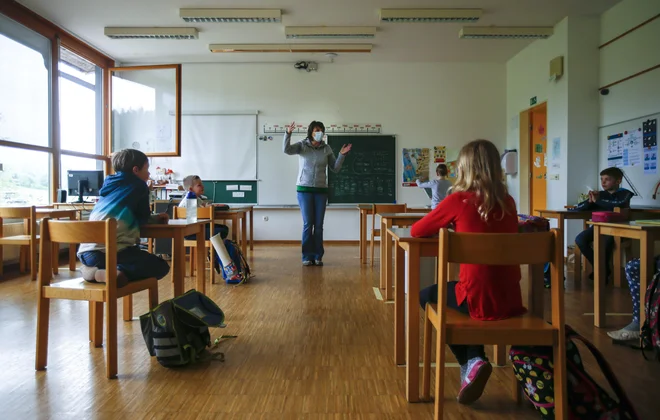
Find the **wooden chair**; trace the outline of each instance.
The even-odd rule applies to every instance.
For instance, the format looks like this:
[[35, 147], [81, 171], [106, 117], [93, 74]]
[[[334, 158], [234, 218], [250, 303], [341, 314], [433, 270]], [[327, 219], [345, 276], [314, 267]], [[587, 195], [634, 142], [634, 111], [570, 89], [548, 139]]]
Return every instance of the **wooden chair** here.
[[[430, 400], [430, 368], [432, 326], [437, 330], [435, 391], [435, 420], [443, 418], [444, 394], [445, 344], [542, 345], [554, 347], [554, 392], [556, 419], [567, 419], [566, 354], [564, 328], [563, 247], [563, 238], [556, 228], [549, 232], [514, 234], [486, 234], [452, 233], [442, 228], [439, 240], [439, 253], [438, 304], [427, 304], [424, 328], [423, 375], [423, 395], [426, 400]], [[446, 309], [446, 301], [448, 274], [448, 263], [496, 265], [538, 265], [551, 261], [551, 279], [552, 324], [546, 323], [542, 314], [534, 313], [499, 321], [478, 321], [456, 311]], [[514, 400], [519, 403], [521, 398], [519, 384], [512, 374]]]
[[[210, 231], [212, 236], [214, 227], [216, 222], [214, 208], [210, 206], [208, 207], [203, 207], [197, 208], [197, 215], [198, 219], [209, 219]], [[184, 240], [184, 248], [190, 248], [190, 275], [191, 277], [195, 275], [196, 264], [194, 263], [196, 250], [196, 240]], [[215, 252], [210, 240], [205, 240], [205, 251], [206, 253], [208, 248], [211, 252], [210, 265], [210, 271], [211, 283], [215, 284], [215, 273], [214, 264]], [[173, 219], [186, 219], [186, 208], [176, 206], [173, 209]]]
[[89, 302], [89, 337], [96, 347], [101, 347], [103, 338], [103, 308], [105, 303], [106, 333], [107, 346], [106, 353], [106, 376], [111, 379], [117, 376], [117, 300], [122, 297], [129, 296], [140, 291], [149, 290], [149, 308], [158, 306], [158, 286], [156, 277], [131, 282], [118, 289], [116, 284], [117, 272], [117, 223], [115, 219], [103, 221], [58, 221], [44, 218], [41, 225], [40, 261], [41, 267], [51, 267], [52, 251], [52, 243], [104, 243], [106, 247], [106, 275], [107, 283], [101, 284], [87, 282], [80, 278], [51, 283], [52, 277], [50, 270], [39, 270], [39, 281], [37, 319], [36, 370], [44, 370], [47, 364], [50, 299], [85, 300]]
[[[31, 280], [36, 280], [37, 274], [37, 254], [38, 238], [36, 224], [35, 206], [29, 207], [8, 207], [0, 208], [0, 277], [3, 273], [3, 246], [7, 245], [14, 246], [20, 246], [19, 268], [21, 273], [25, 272], [28, 260], [30, 265], [30, 272]], [[4, 236], [3, 223], [3, 219], [23, 219], [23, 233], [19, 235]], [[26, 248], [30, 251], [27, 253], [24, 252]]]
[[379, 225], [376, 224], [376, 218], [377, 214], [382, 213], [403, 213], [407, 212], [407, 204], [372, 204], [372, 229], [371, 233], [370, 244], [371, 266], [374, 266], [374, 260], [375, 238], [381, 236], [381, 231]]

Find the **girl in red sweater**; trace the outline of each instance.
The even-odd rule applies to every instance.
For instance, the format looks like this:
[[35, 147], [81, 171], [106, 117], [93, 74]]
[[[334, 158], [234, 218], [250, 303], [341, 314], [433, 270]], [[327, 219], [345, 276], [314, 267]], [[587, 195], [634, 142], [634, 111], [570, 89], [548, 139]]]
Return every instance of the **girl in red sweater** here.
[[[499, 153], [495, 145], [487, 140], [474, 140], [461, 149], [457, 162], [457, 178], [450, 194], [431, 212], [412, 226], [411, 234], [416, 237], [437, 236], [439, 229], [453, 225], [456, 232], [491, 233], [518, 233], [517, 213], [514, 200], [508, 193], [504, 183]], [[459, 282], [450, 282], [447, 286], [447, 307], [457, 310], [479, 320], [497, 320], [521, 315], [526, 311], [522, 303], [522, 295], [519, 283], [521, 276], [519, 266], [490, 266], [461, 264]], [[493, 369], [485, 355], [483, 345], [449, 345], [461, 367], [461, 388], [457, 398], [459, 403], [467, 404], [476, 401], [481, 395]], [[423, 309], [428, 302], [437, 303], [437, 284], [420, 292], [420, 303]]]

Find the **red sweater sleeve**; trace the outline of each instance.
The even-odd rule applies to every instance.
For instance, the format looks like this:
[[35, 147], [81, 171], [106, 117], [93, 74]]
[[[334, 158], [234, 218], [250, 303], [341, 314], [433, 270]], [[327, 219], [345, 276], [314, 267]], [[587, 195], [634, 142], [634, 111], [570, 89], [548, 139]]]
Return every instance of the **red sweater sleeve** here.
[[462, 206], [460, 205], [462, 196], [458, 192], [448, 196], [443, 200], [439, 204], [436, 208], [424, 217], [412, 225], [410, 234], [414, 237], [431, 237], [437, 235], [439, 230], [455, 222]]

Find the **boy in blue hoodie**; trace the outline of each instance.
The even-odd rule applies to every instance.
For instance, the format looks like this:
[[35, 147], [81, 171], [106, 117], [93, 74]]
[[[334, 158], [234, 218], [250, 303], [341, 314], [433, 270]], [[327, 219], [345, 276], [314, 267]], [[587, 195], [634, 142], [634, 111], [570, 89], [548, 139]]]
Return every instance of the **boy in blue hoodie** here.
[[[576, 211], [613, 211], [618, 207], [623, 209], [630, 207], [630, 201], [634, 194], [630, 191], [620, 187], [623, 177], [623, 173], [619, 168], [611, 167], [601, 171], [600, 176], [603, 191], [590, 191], [588, 199], [578, 204], [573, 210]], [[593, 225], [582, 232], [576, 237], [575, 242], [582, 254], [593, 266], [594, 254], [592, 246], [594, 239], [594, 234]], [[607, 257], [606, 268], [606, 278], [608, 278], [610, 273], [609, 264], [614, 244], [614, 238], [610, 236], [606, 236], [605, 244]], [[589, 277], [593, 280], [593, 272]]]
[[[90, 215], [89, 220], [98, 221], [115, 218], [117, 222], [117, 286], [121, 287], [132, 281], [151, 277], [162, 278], [169, 273], [169, 266], [167, 262], [155, 255], [142, 250], [138, 246], [140, 239], [140, 225], [148, 223], [167, 223], [170, 217], [165, 213], [150, 216], [149, 191], [146, 183], [149, 178], [149, 162], [147, 156], [139, 150], [125, 149], [112, 155], [112, 163], [115, 174], [107, 176], [100, 191], [100, 198]], [[84, 243], [79, 246], [78, 256], [82, 263], [81, 270], [85, 281], [105, 283], [105, 244], [91, 243]]]

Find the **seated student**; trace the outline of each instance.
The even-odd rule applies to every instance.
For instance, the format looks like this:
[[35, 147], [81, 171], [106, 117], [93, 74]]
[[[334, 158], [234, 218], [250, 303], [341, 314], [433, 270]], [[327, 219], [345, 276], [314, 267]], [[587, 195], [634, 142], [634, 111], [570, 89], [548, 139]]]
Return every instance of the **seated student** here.
[[[222, 266], [229, 280], [239, 280], [236, 266], [231, 260], [223, 242], [221, 240], [216, 247], [217, 254], [217, 258], [214, 258], [214, 269], [219, 273]], [[213, 205], [201, 199], [201, 197], [204, 193], [204, 186], [201, 179], [198, 175], [189, 175], [184, 178], [183, 185], [185, 190], [194, 192], [197, 198], [197, 207], [208, 207]], [[215, 224], [213, 228], [213, 235], [211, 235], [209, 223], [205, 228], [205, 239], [209, 240], [211, 236], [220, 235], [223, 240], [228, 236], [229, 228], [225, 225], [219, 224]], [[187, 200], [185, 198], [180, 201], [179, 207], [186, 208], [187, 204]], [[196, 240], [196, 234], [185, 236], [189, 240]]]
[[432, 191], [432, 204], [431, 208], [435, 209], [440, 202], [449, 194], [448, 190], [452, 187], [452, 183], [447, 179], [448, 173], [448, 167], [444, 164], [439, 164], [436, 168], [436, 174], [438, 179], [426, 182], [422, 182], [418, 179], [416, 182], [418, 187], [423, 188], [430, 188]]
[[[632, 321], [629, 325], [619, 330], [608, 332], [608, 336], [615, 340], [622, 341], [638, 341], [640, 338], [640, 307], [642, 304], [640, 301], [640, 258], [632, 259], [626, 266], [625, 272], [628, 283], [633, 305]], [[655, 260], [655, 272], [660, 271], [660, 255]]]
[[[100, 197], [90, 215], [89, 220], [98, 221], [114, 218], [117, 220], [117, 286], [122, 287], [130, 281], [153, 277], [161, 280], [169, 271], [169, 264], [157, 256], [139, 248], [140, 234], [140, 225], [148, 223], [167, 223], [170, 217], [165, 213], [150, 215], [148, 180], [149, 176], [149, 162], [147, 156], [140, 151], [132, 149], [124, 149], [112, 155], [112, 164], [115, 174], [107, 176], [100, 191]], [[106, 279], [105, 260], [105, 244], [91, 243], [84, 243], [79, 246], [78, 256], [83, 265], [81, 269], [83, 277], [86, 281], [104, 283]]]
[[[590, 191], [588, 199], [578, 204], [572, 211], [614, 211], [615, 207], [624, 208], [629, 208], [631, 199], [634, 194], [630, 191], [620, 187], [623, 177], [623, 173], [619, 168], [611, 167], [601, 171], [600, 176], [603, 191]], [[592, 246], [595, 234], [592, 226], [577, 235], [575, 242], [581, 252], [593, 267], [594, 259], [594, 252]], [[608, 278], [610, 273], [609, 264], [611, 257], [614, 244], [614, 238], [610, 236], [606, 236], [605, 245], [607, 258], [606, 267], [606, 278]], [[593, 272], [590, 277], [593, 281]]]
[[[518, 221], [515, 203], [502, 180], [502, 171], [499, 152], [494, 144], [487, 140], [475, 140], [464, 146], [459, 153], [457, 178], [452, 191], [435, 209], [412, 226], [411, 233], [413, 237], [427, 237], [437, 235], [439, 229], [454, 224], [456, 232], [492, 233], [518, 233]], [[521, 273], [519, 266], [460, 265], [460, 281], [447, 283], [447, 307], [457, 310], [479, 320], [497, 320], [518, 316], [525, 313], [520, 285]], [[476, 401], [481, 395], [493, 370], [485, 354], [483, 345], [449, 345], [460, 366], [461, 387], [457, 399], [459, 403], [467, 404]], [[438, 287], [434, 285], [420, 291], [420, 304], [424, 308], [428, 302], [437, 303]]]

